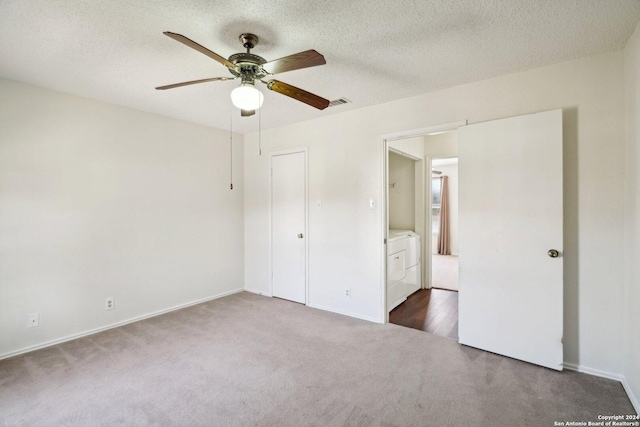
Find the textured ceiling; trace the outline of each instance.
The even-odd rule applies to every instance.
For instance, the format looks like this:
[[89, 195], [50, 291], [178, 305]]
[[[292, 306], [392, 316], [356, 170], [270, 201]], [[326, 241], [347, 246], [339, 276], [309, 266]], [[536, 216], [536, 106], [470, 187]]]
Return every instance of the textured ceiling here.
[[[313, 48], [325, 56], [327, 65], [280, 74], [277, 78], [332, 100], [343, 96], [354, 102], [320, 111], [261, 87], [266, 94], [261, 119], [263, 129], [398, 99], [513, 72], [622, 48], [640, 18], [639, 0], [484, 0], [468, 1], [436, 0], [364, 1], [324, 0], [240, 1], [218, 0], [0, 0], [0, 73], [3, 77], [228, 130], [231, 110], [229, 94], [239, 81], [215, 82], [162, 91], [153, 90], [155, 86], [196, 79], [229, 75], [226, 68], [209, 58], [161, 34], [164, 30], [183, 34], [225, 57], [243, 50], [237, 38], [241, 32], [254, 32], [261, 40], [253, 52], [270, 60]], [[258, 129], [258, 115], [242, 119], [237, 112], [233, 117], [233, 129], [244, 133]]]

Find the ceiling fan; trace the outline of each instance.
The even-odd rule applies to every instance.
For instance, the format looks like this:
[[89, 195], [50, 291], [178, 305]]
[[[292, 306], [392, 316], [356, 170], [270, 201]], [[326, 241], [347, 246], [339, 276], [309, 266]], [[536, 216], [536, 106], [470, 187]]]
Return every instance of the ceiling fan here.
[[323, 56], [315, 50], [308, 50], [268, 62], [263, 58], [250, 52], [258, 43], [258, 37], [250, 33], [244, 33], [238, 36], [247, 53], [235, 53], [227, 59], [182, 35], [170, 32], [163, 32], [169, 37], [192, 48], [217, 61], [226, 67], [233, 77], [218, 77], [202, 79], [156, 87], [157, 90], [164, 90], [188, 85], [208, 82], [241, 79], [241, 85], [233, 90], [231, 94], [232, 101], [235, 106], [241, 109], [241, 116], [251, 116], [263, 103], [263, 94], [255, 88], [255, 82], [259, 81], [265, 84], [268, 89], [287, 96], [321, 110], [325, 109], [331, 101], [286, 83], [276, 80], [263, 80], [272, 75], [289, 71], [327, 64]]

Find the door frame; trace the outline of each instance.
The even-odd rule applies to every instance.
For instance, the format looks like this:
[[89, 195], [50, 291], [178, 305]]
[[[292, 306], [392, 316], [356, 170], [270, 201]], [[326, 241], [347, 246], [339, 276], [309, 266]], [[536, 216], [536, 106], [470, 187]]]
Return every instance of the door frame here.
[[308, 200], [309, 194], [309, 181], [308, 177], [309, 163], [308, 147], [297, 148], [275, 151], [269, 153], [269, 257], [270, 279], [269, 284], [270, 296], [273, 297], [273, 171], [273, 157], [300, 153], [304, 153], [304, 160], [305, 198], [304, 203], [305, 207], [304, 243], [305, 251], [305, 305], [309, 305], [310, 298], [309, 297], [309, 235], [308, 231], [309, 225], [309, 204]]
[[[388, 199], [389, 195], [388, 184], [389, 165], [388, 164], [389, 141], [425, 136], [430, 134], [441, 133], [456, 130], [460, 127], [467, 125], [467, 120], [446, 123], [380, 135], [379, 138], [381, 148], [383, 169], [382, 178], [382, 201], [381, 205], [383, 219], [381, 222], [380, 238], [381, 246], [381, 256], [380, 260], [381, 270], [381, 281], [379, 289], [380, 299], [380, 323], [389, 323], [389, 318], [387, 309], [387, 285], [386, 281], [387, 241], [387, 234], [389, 223], [389, 212]], [[421, 250], [424, 251], [425, 239], [422, 239], [422, 246]], [[430, 160], [429, 164], [425, 163], [425, 167], [430, 167]], [[428, 174], [424, 173], [425, 179]], [[424, 252], [422, 258], [424, 260]]]

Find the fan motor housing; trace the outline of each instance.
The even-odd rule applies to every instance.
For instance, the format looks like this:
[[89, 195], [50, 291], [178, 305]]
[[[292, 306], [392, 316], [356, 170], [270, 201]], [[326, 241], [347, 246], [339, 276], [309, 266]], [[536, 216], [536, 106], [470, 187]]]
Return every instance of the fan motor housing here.
[[266, 60], [260, 56], [249, 53], [237, 53], [229, 56], [229, 61], [235, 65], [234, 68], [229, 68], [230, 72], [237, 77], [241, 77], [244, 75], [251, 75], [258, 78], [265, 76], [266, 74], [260, 65], [266, 63]]

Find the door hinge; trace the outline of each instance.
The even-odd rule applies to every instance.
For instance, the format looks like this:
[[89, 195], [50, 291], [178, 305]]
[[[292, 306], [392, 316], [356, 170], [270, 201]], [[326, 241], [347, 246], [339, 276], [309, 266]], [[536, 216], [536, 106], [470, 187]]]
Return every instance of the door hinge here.
[[386, 245], [387, 243], [387, 239], [385, 238], [383, 243]]

